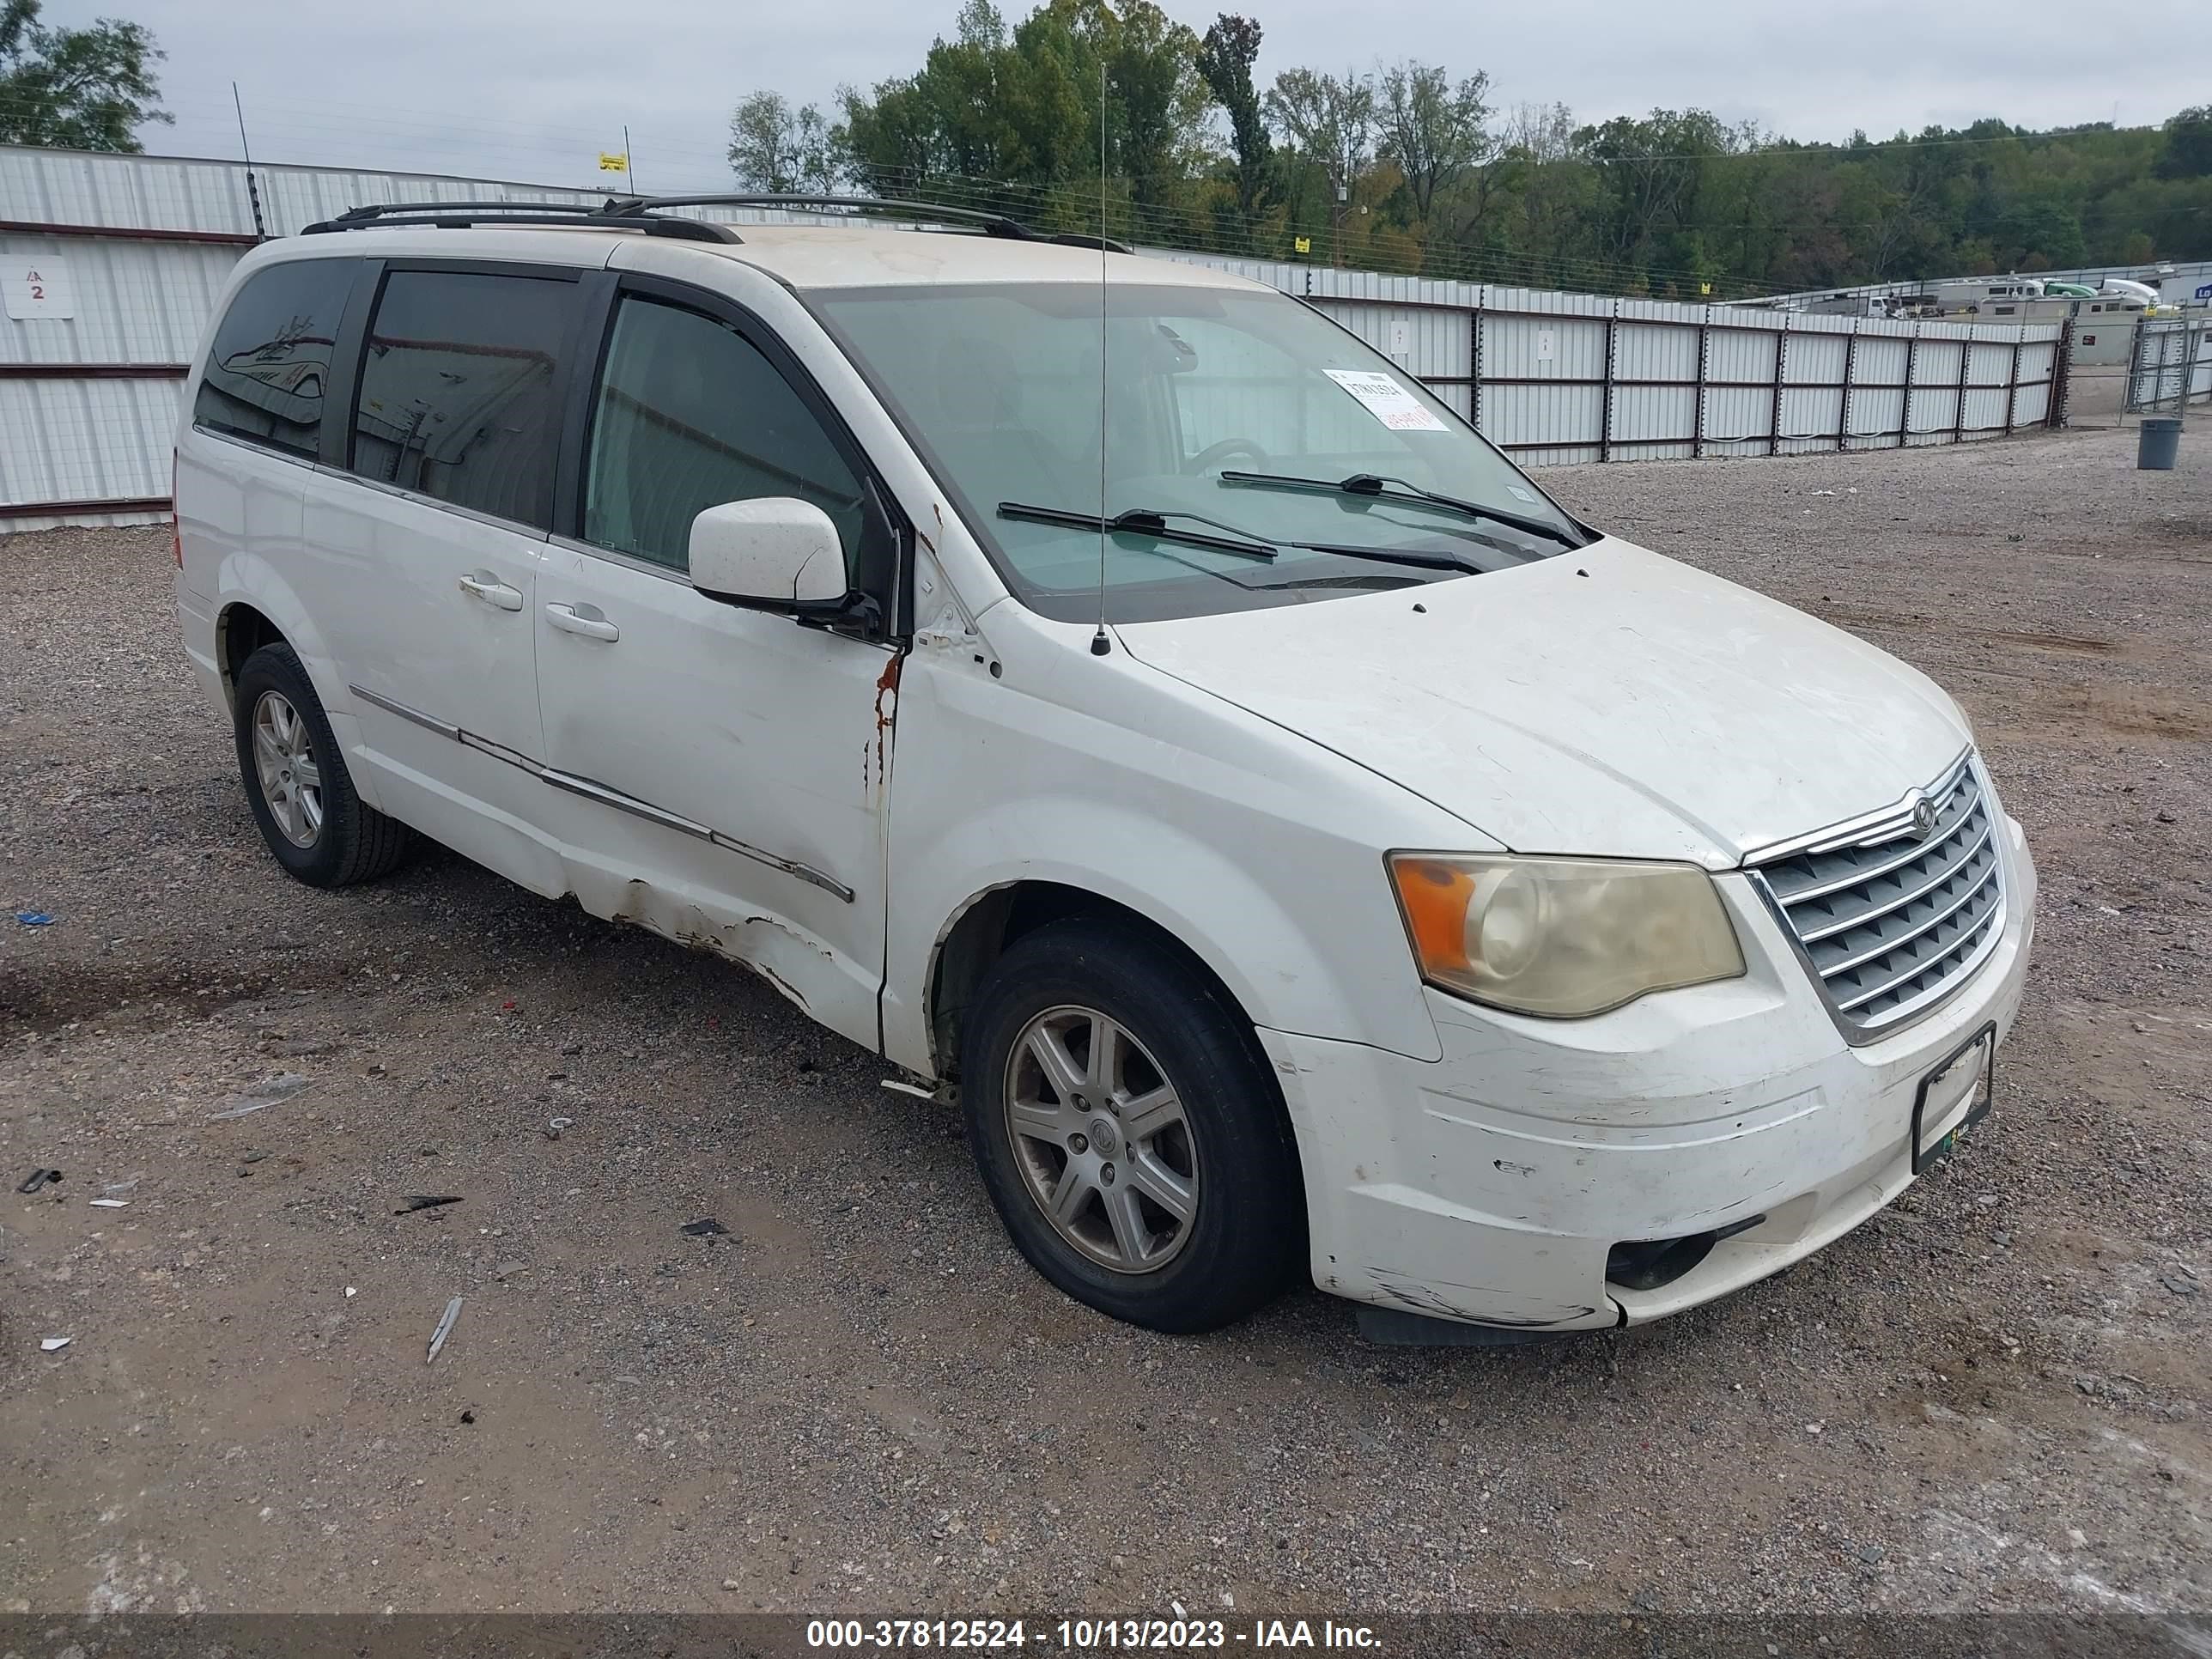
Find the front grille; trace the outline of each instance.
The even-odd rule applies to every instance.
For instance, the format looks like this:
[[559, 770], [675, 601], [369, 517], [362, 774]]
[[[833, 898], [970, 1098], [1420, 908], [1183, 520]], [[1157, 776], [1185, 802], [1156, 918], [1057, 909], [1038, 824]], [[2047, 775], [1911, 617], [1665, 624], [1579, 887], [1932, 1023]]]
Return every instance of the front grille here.
[[1924, 1012], [1964, 982], [1995, 947], [2003, 924], [2004, 898], [1996, 816], [1970, 755], [1921, 796], [1934, 810], [1933, 822], [1923, 831], [1912, 823], [1914, 801], [1753, 858], [1753, 871], [1791, 929], [1832, 1009], [1846, 1030], [1871, 1036]]

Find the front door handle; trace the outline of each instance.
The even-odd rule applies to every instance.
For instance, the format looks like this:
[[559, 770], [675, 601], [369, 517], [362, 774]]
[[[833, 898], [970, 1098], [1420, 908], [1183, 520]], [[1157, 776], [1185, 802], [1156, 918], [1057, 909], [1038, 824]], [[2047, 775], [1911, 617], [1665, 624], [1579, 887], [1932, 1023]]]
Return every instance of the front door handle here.
[[479, 570], [459, 577], [459, 590], [502, 611], [519, 611], [523, 606], [523, 597], [520, 591], [501, 582], [494, 574], [484, 570]]
[[596, 640], [612, 641], [619, 639], [619, 630], [617, 625], [596, 612], [596, 607], [571, 605], [560, 603], [549, 603], [544, 606], [548, 621], [556, 629]]

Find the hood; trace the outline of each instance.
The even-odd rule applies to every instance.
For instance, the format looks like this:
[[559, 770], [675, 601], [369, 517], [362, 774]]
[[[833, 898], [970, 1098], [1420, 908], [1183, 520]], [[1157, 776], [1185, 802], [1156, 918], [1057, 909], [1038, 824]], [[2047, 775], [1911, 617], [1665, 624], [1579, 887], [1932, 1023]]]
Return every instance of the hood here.
[[1332, 750], [1436, 804], [1515, 852], [1687, 860], [1717, 870], [1735, 866], [1746, 852], [1895, 803], [1909, 789], [1934, 781], [1971, 739], [1954, 701], [1924, 676], [1863, 641], [1789, 607], [1632, 544], [1611, 538], [1521, 568], [1351, 599], [1122, 626], [1115, 630], [1133, 658]]

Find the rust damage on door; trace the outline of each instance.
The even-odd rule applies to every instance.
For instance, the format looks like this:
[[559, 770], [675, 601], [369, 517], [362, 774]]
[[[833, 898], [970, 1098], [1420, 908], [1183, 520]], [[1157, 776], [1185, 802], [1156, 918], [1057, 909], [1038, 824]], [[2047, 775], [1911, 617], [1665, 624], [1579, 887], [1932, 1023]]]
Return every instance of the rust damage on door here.
[[864, 748], [864, 788], [872, 782], [879, 790], [887, 779], [886, 761], [888, 736], [896, 723], [897, 695], [903, 655], [896, 653], [890, 658], [876, 684], [872, 748]]

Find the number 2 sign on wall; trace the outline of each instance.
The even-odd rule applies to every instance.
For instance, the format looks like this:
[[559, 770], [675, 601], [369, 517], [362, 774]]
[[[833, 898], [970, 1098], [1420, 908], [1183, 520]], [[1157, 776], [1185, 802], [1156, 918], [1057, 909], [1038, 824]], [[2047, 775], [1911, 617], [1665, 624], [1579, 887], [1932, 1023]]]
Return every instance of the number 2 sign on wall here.
[[4, 294], [5, 314], [14, 320], [67, 319], [74, 317], [73, 290], [65, 263], [54, 258], [27, 261], [17, 259], [0, 267], [0, 294]]

